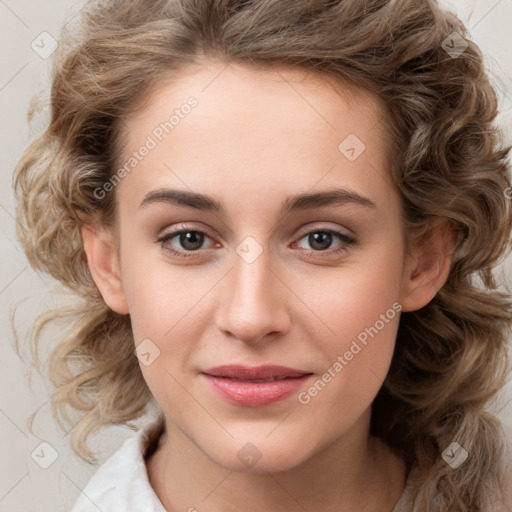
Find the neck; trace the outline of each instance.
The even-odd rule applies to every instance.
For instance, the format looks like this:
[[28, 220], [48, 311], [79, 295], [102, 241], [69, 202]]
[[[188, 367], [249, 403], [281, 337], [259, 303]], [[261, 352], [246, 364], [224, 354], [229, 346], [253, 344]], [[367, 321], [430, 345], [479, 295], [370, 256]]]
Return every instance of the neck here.
[[382, 441], [367, 435], [359, 439], [350, 433], [330, 444], [300, 465], [284, 471], [259, 473], [235, 471], [218, 464], [202, 451], [171, 422], [167, 419], [165, 432], [160, 439], [159, 446], [147, 461], [148, 479], [167, 512], [205, 510], [212, 512], [224, 512], [242, 510], [265, 510], [271, 512], [283, 512], [292, 510], [314, 512], [318, 511], [327, 512], [392, 512], [404, 489], [407, 475], [405, 462], [393, 453]]

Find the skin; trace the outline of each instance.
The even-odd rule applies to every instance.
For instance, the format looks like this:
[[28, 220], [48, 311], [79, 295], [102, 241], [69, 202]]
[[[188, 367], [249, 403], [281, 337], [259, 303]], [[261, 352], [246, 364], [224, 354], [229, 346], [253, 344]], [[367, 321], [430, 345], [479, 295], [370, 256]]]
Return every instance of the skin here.
[[[199, 103], [120, 183], [115, 190], [119, 216], [117, 232], [111, 233], [92, 220], [82, 227], [83, 243], [92, 275], [107, 304], [118, 313], [131, 315], [135, 345], [149, 338], [161, 353], [150, 365], [139, 364], [149, 388], [165, 414], [167, 431], [147, 465], [150, 482], [166, 510], [236, 511], [391, 511], [402, 493], [407, 476], [404, 462], [379, 440], [369, 435], [371, 407], [391, 364], [400, 314], [395, 315], [312, 401], [303, 406], [295, 395], [275, 404], [255, 408], [232, 405], [211, 390], [199, 372], [211, 366], [232, 363], [249, 365], [278, 364], [314, 373], [317, 380], [348, 349], [359, 333], [371, 326], [397, 302], [405, 312], [419, 309], [429, 302], [447, 279], [454, 236], [444, 225], [433, 226], [427, 244], [413, 246], [406, 257], [399, 198], [390, 181], [386, 122], [380, 100], [359, 90], [330, 86], [321, 76], [292, 69], [264, 70], [210, 61], [169, 80], [163, 79], [152, 91], [144, 108], [126, 121], [126, 157], [143, 144], [149, 133], [192, 95]], [[341, 187], [372, 200], [375, 208], [349, 202], [279, 215], [279, 206], [289, 195], [327, 190]], [[163, 187], [209, 194], [224, 204], [224, 213], [214, 213], [161, 202], [139, 207], [147, 193]], [[163, 244], [155, 239], [184, 225], [187, 230], [212, 233], [187, 251], [177, 236]], [[357, 239], [353, 246], [335, 236], [320, 249], [299, 228], [315, 233], [329, 228]], [[366, 149], [352, 162], [337, 147], [350, 134], [356, 134]], [[263, 252], [249, 264], [235, 250], [248, 235], [255, 239]], [[236, 455], [248, 441], [256, 447], [262, 458], [249, 468]], [[164, 251], [168, 246], [194, 257], [183, 260]], [[345, 249], [336, 255], [331, 250], [341, 247]]]

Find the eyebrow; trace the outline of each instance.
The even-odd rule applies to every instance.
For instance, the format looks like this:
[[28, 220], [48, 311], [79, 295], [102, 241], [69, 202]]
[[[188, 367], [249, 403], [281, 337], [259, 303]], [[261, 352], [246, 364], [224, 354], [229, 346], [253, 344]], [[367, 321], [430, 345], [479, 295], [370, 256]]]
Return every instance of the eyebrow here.
[[[370, 208], [376, 208], [376, 204], [368, 198], [361, 195], [353, 191], [341, 188], [337, 188], [313, 193], [301, 193], [290, 196], [282, 203], [279, 214], [281, 215], [300, 210], [305, 210], [335, 205], [355, 204]], [[178, 206], [186, 207], [202, 211], [208, 211], [216, 213], [224, 213], [225, 211], [220, 201], [211, 196], [190, 191], [164, 188], [160, 188], [152, 191], [147, 194], [139, 206], [139, 208], [144, 208], [151, 204], [158, 203], [165, 203]]]

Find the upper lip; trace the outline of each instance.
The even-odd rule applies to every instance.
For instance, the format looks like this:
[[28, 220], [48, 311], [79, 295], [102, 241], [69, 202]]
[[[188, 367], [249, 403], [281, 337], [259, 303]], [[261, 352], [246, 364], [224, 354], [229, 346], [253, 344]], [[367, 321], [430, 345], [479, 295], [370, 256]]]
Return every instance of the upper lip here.
[[213, 367], [200, 372], [211, 376], [233, 378], [250, 380], [251, 379], [258, 379], [281, 378], [299, 377], [310, 374], [312, 373], [287, 367], [274, 365], [264, 365], [255, 367], [251, 367], [239, 365], [223, 365], [221, 366]]

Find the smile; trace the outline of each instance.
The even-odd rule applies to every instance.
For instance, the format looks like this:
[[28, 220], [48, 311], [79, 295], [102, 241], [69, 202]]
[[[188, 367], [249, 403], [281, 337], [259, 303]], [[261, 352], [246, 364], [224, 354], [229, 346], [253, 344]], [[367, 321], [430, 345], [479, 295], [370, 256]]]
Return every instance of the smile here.
[[278, 366], [269, 365], [252, 368], [233, 365], [227, 365], [209, 369], [201, 373], [209, 384], [211, 389], [218, 395], [231, 403], [241, 406], [254, 407], [269, 405], [282, 400], [299, 391], [304, 384], [313, 374], [309, 372]]

